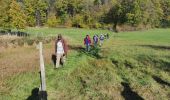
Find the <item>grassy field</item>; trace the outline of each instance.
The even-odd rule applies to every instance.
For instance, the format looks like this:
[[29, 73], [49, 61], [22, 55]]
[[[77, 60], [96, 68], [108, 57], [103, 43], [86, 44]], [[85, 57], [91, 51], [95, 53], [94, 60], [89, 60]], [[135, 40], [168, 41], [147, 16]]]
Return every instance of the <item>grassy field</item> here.
[[[61, 68], [56, 70], [53, 68], [53, 64], [51, 60], [51, 57], [54, 52], [54, 42], [44, 45], [44, 53], [46, 73], [47, 91], [49, 100], [118, 100], [133, 100], [137, 99], [156, 100], [168, 100], [170, 97], [170, 35], [170, 29], [155, 29], [146, 31], [134, 32], [114, 33], [104, 30], [72, 29], [74, 28], [66, 29], [42, 28], [28, 28], [26, 31], [32, 34], [32, 36], [36, 36], [36, 34], [43, 32], [44, 36], [54, 36], [59, 33], [63, 34], [64, 38], [66, 38], [69, 44], [70, 49], [66, 64]], [[0, 100], [36, 100], [37, 98], [36, 92], [39, 87], [40, 82], [39, 75], [39, 60], [38, 51], [33, 45], [28, 47], [23, 47], [11, 49], [7, 49], [0, 52], [0, 71], [1, 75], [0, 88]], [[110, 33], [110, 39], [104, 41], [104, 45], [100, 49], [96, 56], [93, 52], [87, 53], [82, 49], [83, 45], [83, 39], [86, 34], [90, 34], [91, 38], [94, 34], [99, 34], [102, 33]]]

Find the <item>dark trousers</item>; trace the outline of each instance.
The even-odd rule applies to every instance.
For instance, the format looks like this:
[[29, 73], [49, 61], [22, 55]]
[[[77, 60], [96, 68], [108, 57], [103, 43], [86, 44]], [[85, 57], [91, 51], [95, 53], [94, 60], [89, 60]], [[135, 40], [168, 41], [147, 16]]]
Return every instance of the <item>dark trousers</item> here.
[[90, 51], [90, 44], [86, 44], [86, 51]]

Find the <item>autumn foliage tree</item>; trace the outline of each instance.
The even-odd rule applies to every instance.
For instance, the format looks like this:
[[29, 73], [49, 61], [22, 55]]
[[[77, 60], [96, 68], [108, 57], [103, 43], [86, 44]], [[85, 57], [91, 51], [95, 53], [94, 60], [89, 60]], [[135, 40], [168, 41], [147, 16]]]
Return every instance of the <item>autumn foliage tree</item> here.
[[1, 7], [0, 14], [1, 19], [0, 17], [1, 20], [0, 21], [1, 22], [0, 25], [3, 29], [7, 30], [16, 29], [24, 29], [26, 26], [26, 17], [23, 9], [21, 5], [22, 4], [20, 4], [15, 0], [2, 0], [0, 1], [2, 5]]
[[115, 30], [117, 25], [127, 25], [131, 27], [134, 27], [143, 26], [144, 29], [146, 25], [147, 26], [151, 27], [149, 28], [160, 27], [170, 27], [170, 0], [0, 0], [0, 27], [2, 27], [6, 29], [9, 28], [19, 28], [17, 29], [23, 28], [27, 26], [32, 27], [39, 26], [43, 26], [56, 27], [59, 25], [71, 26], [76, 27], [80, 27], [85, 28], [83, 27], [92, 28], [103, 28], [107, 26], [112, 26]]
[[21, 5], [14, 0], [12, 0], [9, 6], [9, 8], [10, 8], [8, 12], [9, 14], [9, 20], [12, 28], [20, 29], [24, 29], [26, 26], [26, 15], [24, 13], [23, 8], [22, 10]]

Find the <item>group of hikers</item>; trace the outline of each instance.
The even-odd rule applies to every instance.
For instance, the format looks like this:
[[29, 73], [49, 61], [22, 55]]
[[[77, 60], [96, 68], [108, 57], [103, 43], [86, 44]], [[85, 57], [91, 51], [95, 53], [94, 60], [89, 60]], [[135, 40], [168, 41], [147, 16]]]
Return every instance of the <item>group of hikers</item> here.
[[[56, 64], [55, 68], [59, 68], [60, 64], [60, 63], [64, 64], [66, 60], [68, 50], [68, 46], [65, 40], [63, 39], [61, 34], [60, 33], [57, 37], [56, 41], [55, 42], [55, 48], [56, 60]], [[101, 34], [100, 37], [98, 35], [94, 35], [93, 38], [93, 45], [95, 48], [98, 47], [98, 43], [100, 47], [101, 45], [102, 47], [102, 45], [104, 41], [104, 40], [109, 38], [109, 34], [108, 33], [106, 34]], [[91, 39], [89, 35], [85, 35], [87, 36], [84, 38], [84, 44], [86, 47], [85, 51], [86, 50], [88, 52], [89, 52], [92, 44]]]
[[[99, 46], [102, 46], [104, 39], [108, 39], [109, 38], [109, 34], [107, 33], [108, 34], [103, 34], [105, 35], [101, 34], [100, 37], [98, 35], [94, 35], [93, 38], [93, 44], [95, 48], [98, 46], [99, 43]], [[90, 36], [89, 35], [86, 35], [85, 39], [84, 37], [84, 44], [86, 47], [86, 51], [90, 51], [90, 46], [92, 45]]]

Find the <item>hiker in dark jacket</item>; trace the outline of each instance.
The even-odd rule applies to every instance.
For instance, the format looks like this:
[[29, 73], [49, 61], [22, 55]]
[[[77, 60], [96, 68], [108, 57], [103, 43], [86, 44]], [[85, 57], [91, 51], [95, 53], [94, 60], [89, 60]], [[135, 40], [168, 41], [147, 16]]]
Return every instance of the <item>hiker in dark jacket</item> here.
[[55, 47], [56, 61], [56, 68], [58, 68], [60, 64], [60, 61], [64, 64], [67, 54], [68, 50], [68, 47], [66, 41], [63, 39], [61, 34], [59, 34], [55, 42]]
[[106, 37], [107, 35], [107, 39], [109, 39], [109, 34], [107, 33]]
[[93, 38], [94, 47], [97, 47], [98, 41], [98, 36], [96, 35], [94, 35]]
[[90, 51], [91, 40], [89, 35], [86, 35], [85, 39], [84, 37], [84, 45], [86, 45], [86, 51]]

